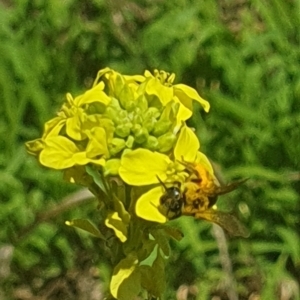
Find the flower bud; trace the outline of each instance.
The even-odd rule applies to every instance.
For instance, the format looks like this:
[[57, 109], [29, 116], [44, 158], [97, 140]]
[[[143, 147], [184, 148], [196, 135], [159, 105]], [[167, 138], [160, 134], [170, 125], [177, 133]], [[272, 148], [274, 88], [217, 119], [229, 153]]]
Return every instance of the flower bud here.
[[129, 136], [132, 125], [131, 123], [125, 123], [127, 124], [122, 124], [117, 126], [115, 130], [115, 135], [116, 135], [121, 138], [125, 138], [125, 137]]
[[158, 109], [154, 107], [150, 107], [143, 116], [143, 120], [144, 119], [142, 123], [143, 125], [143, 127], [147, 128], [148, 132], [152, 132], [157, 122], [157, 120], [160, 116], [160, 113]]
[[134, 93], [133, 91], [128, 84], [124, 83], [122, 83], [123, 85], [122, 89], [120, 91], [117, 96], [121, 105], [125, 110], [129, 112], [133, 111], [136, 106], [136, 104], [134, 100]]
[[144, 116], [144, 119], [152, 118], [152, 117], [157, 119], [159, 118], [161, 113], [160, 112], [156, 107], [149, 107]]
[[128, 100], [128, 102], [127, 100], [123, 106], [124, 108], [127, 112], [131, 112], [135, 110], [134, 109], [136, 108], [136, 102], [131, 100]]
[[156, 124], [152, 132], [153, 135], [158, 137], [168, 132], [169, 129], [171, 128], [172, 124], [170, 121], [166, 120], [159, 120]]
[[140, 112], [144, 112], [147, 111], [148, 107], [148, 103], [146, 98], [144, 94], [143, 94], [136, 99], [137, 107], [142, 111]]
[[125, 148], [125, 141], [123, 139], [117, 138], [113, 138], [111, 142], [109, 143], [108, 148], [111, 155], [112, 156], [116, 155], [118, 153]]
[[151, 118], [146, 119], [148, 120], [144, 120], [142, 124], [144, 128], [145, 127], [148, 131], [148, 132], [152, 132], [157, 122], [157, 120], [153, 117]]
[[119, 124], [120, 123], [119, 112], [120, 110], [109, 106], [109, 108], [108, 106], [105, 112], [105, 116], [106, 116], [110, 119], [116, 124]]
[[146, 128], [142, 127], [141, 128], [141, 129], [137, 131], [136, 131], [134, 136], [135, 138], [135, 142], [139, 144], [141, 144], [147, 141], [147, 139], [149, 135], [149, 134]]
[[119, 109], [118, 114], [119, 119], [123, 120], [123, 119], [127, 118], [128, 114], [126, 110], [120, 110]]
[[126, 147], [131, 149], [133, 147], [134, 141], [134, 137], [131, 135], [129, 135], [127, 139], [125, 145], [126, 143]]
[[142, 126], [140, 124], [136, 124], [136, 123], [132, 126], [131, 131], [134, 135], [141, 130]]
[[120, 159], [110, 159], [106, 161], [104, 168], [104, 176], [111, 175], [118, 175], [118, 171], [120, 166]]
[[149, 135], [146, 142], [143, 145], [143, 147], [148, 149], [152, 151], [155, 151], [159, 149], [159, 143], [157, 138], [151, 135]]
[[159, 151], [162, 152], [167, 152], [172, 149], [173, 146], [176, 141], [176, 135], [170, 132], [167, 133], [163, 135], [158, 138], [159, 147]]
[[134, 115], [132, 122], [135, 124], [139, 125], [142, 124], [143, 120], [143, 117], [140, 115]]

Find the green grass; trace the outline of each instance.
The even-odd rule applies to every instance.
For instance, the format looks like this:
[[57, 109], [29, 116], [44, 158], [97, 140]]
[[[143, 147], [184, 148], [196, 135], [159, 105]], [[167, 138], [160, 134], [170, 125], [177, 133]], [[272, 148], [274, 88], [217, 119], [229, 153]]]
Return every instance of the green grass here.
[[[221, 208], [234, 211], [249, 228], [251, 235], [247, 240], [229, 240], [228, 245], [233, 277], [241, 299], [247, 299], [251, 293], [257, 293], [264, 299], [278, 299], [279, 284], [288, 282], [299, 287], [300, 269], [299, 245], [300, 139], [300, 37], [297, 29], [300, 25], [298, 1], [214, 1], [181, 0], [175, 3], [159, 1], [33, 1], [23, 0], [0, 6], [0, 61], [0, 91], [2, 102], [0, 109], [0, 191], [1, 199], [0, 222], [3, 229], [0, 233], [0, 245], [9, 244], [15, 246], [10, 271], [5, 274], [2, 289], [8, 300], [13, 299], [12, 292], [24, 283], [35, 295], [56, 277], [65, 277], [66, 271], [79, 266], [78, 258], [86, 256], [97, 265], [101, 265], [101, 278], [107, 285], [109, 267], [104, 254], [105, 248], [92, 238], [65, 226], [63, 221], [75, 217], [87, 217], [98, 223], [96, 204], [89, 203], [68, 211], [34, 227], [24, 236], [24, 230], [32, 225], [38, 214], [58, 205], [64, 197], [74, 191], [74, 187], [62, 181], [60, 173], [44, 169], [25, 153], [24, 142], [39, 137], [45, 121], [52, 118], [67, 91], [75, 95], [89, 87], [98, 69], [108, 66], [124, 73], [133, 74], [156, 68], [176, 73], [178, 81], [195, 87], [211, 104], [211, 111], [207, 115], [197, 109], [190, 125], [195, 127], [201, 141], [202, 150], [222, 168], [222, 173], [227, 181], [242, 177], [250, 177], [249, 181], [235, 192], [221, 198], [218, 203]], [[226, 289], [216, 288], [226, 273], [220, 262], [217, 240], [211, 235], [210, 224], [184, 219], [178, 223], [186, 235], [181, 243], [173, 243], [173, 252], [168, 269], [168, 284], [167, 299], [174, 299], [175, 291], [181, 284], [195, 284], [199, 290], [198, 299], [211, 299], [212, 293], [228, 300]], [[43, 282], [40, 286], [35, 285], [37, 278]]]

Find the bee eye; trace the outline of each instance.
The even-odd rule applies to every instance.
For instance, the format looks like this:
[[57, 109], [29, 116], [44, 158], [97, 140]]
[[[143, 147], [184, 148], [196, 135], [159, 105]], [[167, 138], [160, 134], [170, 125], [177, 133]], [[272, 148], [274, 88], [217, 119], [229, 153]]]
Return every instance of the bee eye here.
[[174, 198], [178, 200], [181, 199], [182, 196], [180, 191], [176, 189], [175, 191], [174, 189]]

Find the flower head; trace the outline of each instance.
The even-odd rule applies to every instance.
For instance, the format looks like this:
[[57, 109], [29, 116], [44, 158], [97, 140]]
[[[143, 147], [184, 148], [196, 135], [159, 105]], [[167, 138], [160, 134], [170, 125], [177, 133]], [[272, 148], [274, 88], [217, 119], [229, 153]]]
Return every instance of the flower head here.
[[[37, 156], [41, 164], [50, 168], [65, 170], [65, 177], [78, 183], [87, 182], [74, 175], [80, 166], [93, 165], [106, 176], [113, 175], [119, 175], [123, 181], [132, 186], [146, 186], [158, 184], [158, 179], [164, 182], [179, 182], [183, 184], [188, 176], [183, 161], [194, 162], [205, 159], [206, 167], [212, 174], [211, 166], [204, 155], [199, 152], [200, 144], [193, 131], [183, 123], [192, 115], [192, 101], [198, 101], [207, 113], [209, 109], [209, 103], [200, 97], [194, 89], [183, 84], [173, 84], [176, 75], [162, 71], [154, 70], [153, 74], [146, 70], [143, 76], [139, 75], [129, 76], [123, 75], [109, 68], [105, 68], [99, 71], [92, 87], [84, 93], [74, 98], [68, 92], [66, 99], [56, 117], [46, 123], [43, 134], [41, 138], [27, 143], [28, 152]], [[158, 186], [144, 194], [137, 201], [136, 210], [137, 215], [148, 220], [164, 222], [166, 218], [157, 209], [164, 188]]]
[[[71, 94], [67, 94], [66, 101], [62, 106], [56, 117], [46, 123], [42, 137], [26, 144], [28, 152], [39, 157], [39, 161], [45, 166], [56, 169], [66, 169], [74, 166], [92, 164], [105, 167], [110, 160], [120, 159], [127, 150], [141, 149], [165, 153], [171, 151], [177, 139], [177, 134], [184, 121], [192, 115], [191, 104], [193, 99], [201, 103], [206, 111], [209, 109], [209, 104], [199, 96], [195, 90], [184, 85], [172, 85], [175, 75], [160, 71], [154, 70], [154, 76], [147, 70], [144, 75], [125, 76], [108, 68], [99, 71], [92, 88], [77, 97], [73, 98]], [[104, 172], [108, 175], [113, 170], [116, 176], [117, 168], [110, 168]]]

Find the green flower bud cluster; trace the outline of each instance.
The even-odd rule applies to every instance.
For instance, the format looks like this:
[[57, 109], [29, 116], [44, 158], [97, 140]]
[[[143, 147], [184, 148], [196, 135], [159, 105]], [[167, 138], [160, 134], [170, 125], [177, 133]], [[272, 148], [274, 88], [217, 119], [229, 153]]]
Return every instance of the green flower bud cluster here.
[[[114, 156], [125, 148], [130, 148], [132, 149], [140, 147], [154, 151], [165, 152], [169, 151], [173, 146], [176, 141], [176, 135], [173, 133], [176, 119], [170, 119], [170, 117], [163, 113], [165, 109], [162, 105], [150, 106], [145, 95], [142, 95], [134, 101], [130, 100], [127, 102], [113, 98], [102, 115], [113, 121], [114, 125], [114, 139], [107, 145], [111, 156]], [[167, 105], [169, 106], [173, 106], [175, 111], [178, 110], [178, 106], [173, 102]]]

